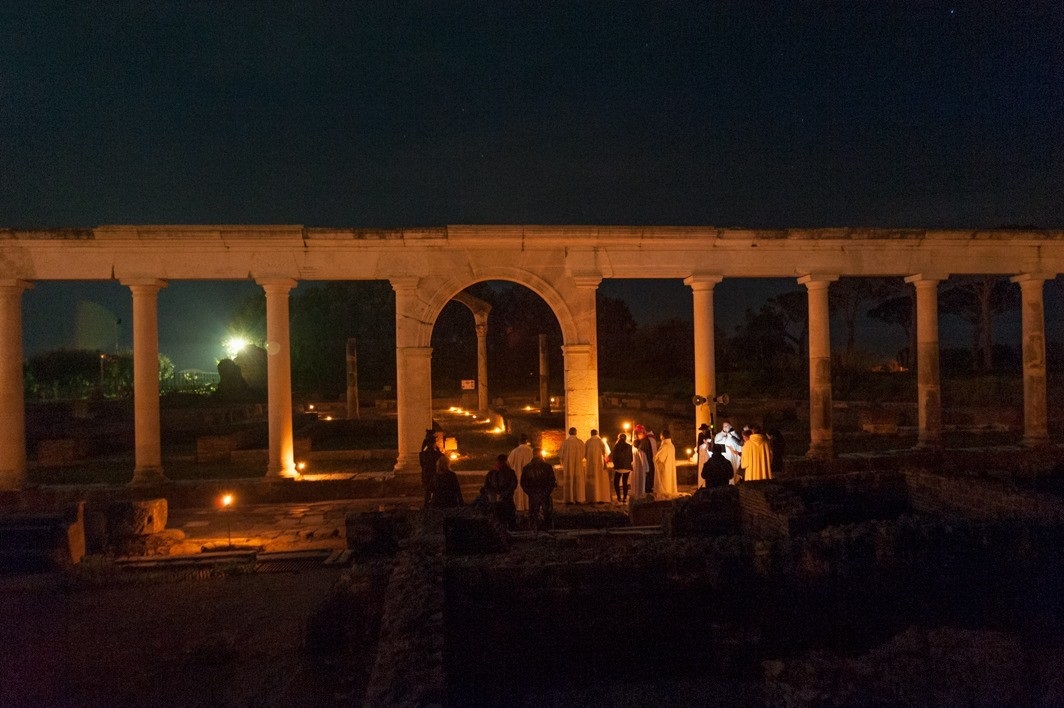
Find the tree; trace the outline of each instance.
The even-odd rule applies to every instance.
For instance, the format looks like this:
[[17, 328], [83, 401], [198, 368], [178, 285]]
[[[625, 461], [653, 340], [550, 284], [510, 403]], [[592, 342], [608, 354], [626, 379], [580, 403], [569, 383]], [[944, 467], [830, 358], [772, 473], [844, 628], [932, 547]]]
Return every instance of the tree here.
[[910, 369], [915, 361], [916, 342], [915, 317], [915, 299], [910, 291], [903, 294], [882, 300], [879, 304], [869, 310], [866, 314], [872, 318], [888, 324], [900, 325], [904, 333], [907, 344], [907, 354], [901, 363]]
[[1018, 288], [1000, 276], [988, 275], [972, 275], [951, 278], [946, 289], [940, 294], [940, 306], [943, 312], [960, 317], [972, 326], [973, 369], [983, 371], [992, 371], [994, 346], [993, 323], [996, 316], [1018, 307], [1020, 299]]
[[870, 302], [878, 302], [899, 292], [903, 283], [896, 278], [880, 277], [843, 277], [829, 286], [829, 299], [831, 311], [842, 318], [845, 332], [845, 351], [848, 356], [854, 353], [856, 341], [856, 328], [857, 320], [863, 309]]

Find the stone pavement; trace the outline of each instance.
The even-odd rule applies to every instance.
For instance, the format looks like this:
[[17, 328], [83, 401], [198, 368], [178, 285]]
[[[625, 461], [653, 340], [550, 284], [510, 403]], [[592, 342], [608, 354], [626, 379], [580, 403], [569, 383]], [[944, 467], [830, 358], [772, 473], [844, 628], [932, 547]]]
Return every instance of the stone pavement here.
[[182, 532], [186, 536], [170, 548], [170, 555], [198, 554], [206, 547], [217, 548], [231, 544], [235, 547], [259, 547], [268, 552], [346, 548], [345, 515], [349, 512], [364, 512], [399, 506], [419, 506], [421, 501], [408, 498], [352, 500], [309, 503], [265, 504], [241, 507], [238, 500], [234, 506], [226, 510], [208, 508], [171, 510], [166, 528]]

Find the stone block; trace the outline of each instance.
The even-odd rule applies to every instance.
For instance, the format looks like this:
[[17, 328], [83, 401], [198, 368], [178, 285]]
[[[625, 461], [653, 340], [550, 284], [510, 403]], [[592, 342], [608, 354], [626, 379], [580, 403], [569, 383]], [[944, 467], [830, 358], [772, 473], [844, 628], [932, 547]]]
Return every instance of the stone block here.
[[660, 525], [673, 513], [674, 504], [673, 500], [665, 500], [657, 501], [650, 497], [630, 502], [629, 513], [632, 526], [649, 526]]
[[400, 542], [410, 536], [411, 526], [408, 514], [403, 511], [392, 511], [388, 512], [376, 511], [374, 512], [348, 513], [345, 517], [345, 526], [347, 547], [359, 556], [392, 555], [398, 550]]
[[165, 498], [139, 500], [126, 500], [111, 502], [106, 509], [108, 535], [112, 541], [131, 536], [144, 536], [162, 532], [166, 527], [168, 516], [168, 504]]

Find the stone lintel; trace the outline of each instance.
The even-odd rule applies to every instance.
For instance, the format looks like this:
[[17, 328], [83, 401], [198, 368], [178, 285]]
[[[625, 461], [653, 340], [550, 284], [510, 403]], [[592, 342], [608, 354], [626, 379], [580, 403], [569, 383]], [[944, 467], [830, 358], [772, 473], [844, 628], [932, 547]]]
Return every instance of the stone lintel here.
[[401, 276], [399, 277], [388, 278], [395, 292], [411, 292], [416, 290], [421, 279], [417, 276]]

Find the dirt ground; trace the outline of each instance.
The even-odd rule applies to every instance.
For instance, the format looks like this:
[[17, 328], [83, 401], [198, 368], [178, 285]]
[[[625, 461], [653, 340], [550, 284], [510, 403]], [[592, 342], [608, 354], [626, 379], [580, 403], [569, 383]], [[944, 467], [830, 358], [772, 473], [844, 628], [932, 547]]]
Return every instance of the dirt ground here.
[[234, 572], [204, 579], [175, 576], [125, 574], [101, 578], [44, 574], [0, 577], [0, 706], [216, 706], [239, 705], [272, 706], [328, 705], [350, 699], [336, 667], [304, 650], [307, 620], [340, 578], [341, 569], [316, 568], [300, 572], [261, 574]]

